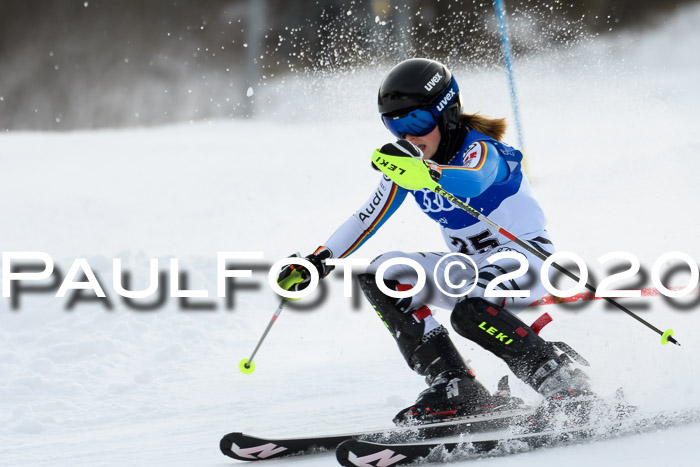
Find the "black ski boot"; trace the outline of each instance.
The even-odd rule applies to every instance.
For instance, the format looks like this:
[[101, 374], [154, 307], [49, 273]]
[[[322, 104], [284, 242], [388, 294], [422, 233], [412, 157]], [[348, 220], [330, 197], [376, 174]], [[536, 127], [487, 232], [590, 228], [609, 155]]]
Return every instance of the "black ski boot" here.
[[[449, 337], [448, 332], [443, 326], [439, 326], [425, 333], [425, 318], [430, 315], [430, 310], [424, 306], [416, 310], [410, 309], [410, 300], [398, 300], [385, 295], [377, 288], [374, 275], [363, 274], [358, 276], [361, 288], [379, 316], [394, 337], [401, 353], [411, 369], [420, 375], [424, 376], [429, 387], [418, 396], [416, 403], [398, 413], [394, 419], [396, 424], [437, 421], [509, 407], [510, 398], [499, 398], [496, 405], [488, 390], [475, 377], [474, 371], [465, 363]], [[396, 288], [398, 284], [386, 280], [387, 286]]]
[[[484, 386], [470, 373], [461, 373], [448, 371], [439, 375], [432, 383], [429, 388], [420, 393], [416, 402], [411, 406], [399, 412], [392, 420], [398, 425], [444, 421], [456, 418], [483, 415], [504, 415], [510, 411], [520, 412], [527, 409], [522, 399], [510, 396], [510, 391], [498, 391], [495, 395], [490, 395]], [[501, 428], [499, 420], [493, 419], [493, 428]], [[505, 380], [507, 386], [507, 375], [499, 382], [499, 388]]]
[[414, 404], [398, 413], [394, 418], [394, 423], [401, 424], [419, 422], [435, 421], [479, 413], [491, 404], [491, 396], [488, 390], [476, 379], [474, 371], [465, 363], [450, 339], [446, 329], [441, 326], [424, 336], [423, 341], [415, 350], [408, 360], [409, 365], [418, 373], [425, 376], [429, 388], [421, 392]]
[[582, 422], [586, 420], [593, 404], [597, 400], [590, 387], [588, 377], [582, 370], [574, 367], [574, 361], [588, 367], [588, 362], [566, 344], [545, 341], [514, 315], [504, 308], [490, 303], [482, 298], [469, 298], [458, 303], [451, 316], [452, 325], [459, 334], [473, 341], [505, 361], [514, 374], [533, 388], [546, 399], [542, 407], [542, 417], [563, 413], [574, 422]]

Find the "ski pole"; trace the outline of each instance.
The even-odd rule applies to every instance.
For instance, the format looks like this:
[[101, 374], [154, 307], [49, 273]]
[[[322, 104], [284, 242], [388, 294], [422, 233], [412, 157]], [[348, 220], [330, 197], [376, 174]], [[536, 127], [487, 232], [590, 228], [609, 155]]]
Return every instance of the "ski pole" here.
[[498, 21], [501, 43], [501, 47], [504, 58], [510, 90], [511, 103], [518, 137], [518, 143], [521, 150], [524, 151], [524, 140], [520, 114], [520, 110], [516, 88], [512, 62], [512, 56], [510, 42], [508, 36], [504, 0], [494, 0], [494, 7]]
[[255, 368], [255, 363], [252, 361], [265, 338], [269, 332], [272, 326], [279, 316], [287, 301], [287, 299], [283, 298], [280, 303], [278, 307], [274, 313], [263, 334], [259, 340], [257, 344], [250, 357], [242, 359], [239, 364], [239, 369], [242, 373], [246, 374], [250, 374], [254, 372]]
[[[520, 239], [481, 213], [443, 189], [439, 184], [432, 191], [442, 196], [460, 208], [479, 220], [483, 222], [507, 238], [523, 248], [543, 261], [552, 255], [542, 252]], [[680, 343], [672, 337], [673, 330], [669, 329], [664, 332], [654, 326], [610, 297], [601, 297], [606, 301], [638, 321], [661, 336], [661, 343], [665, 345], [670, 342], [680, 347]], [[552, 266], [559, 271], [579, 283], [580, 278], [575, 274], [553, 261]], [[596, 293], [596, 287], [586, 282], [585, 287], [591, 291]]]
[[[280, 303], [263, 333], [252, 353], [250, 357], [242, 359], [239, 363], [239, 370], [245, 374], [252, 374], [256, 368], [253, 359], [259, 349], [274, 323], [278, 318], [287, 302], [292, 299], [282, 298]], [[287, 277], [279, 282], [280, 287], [286, 290], [303, 280], [303, 275], [296, 269]]]

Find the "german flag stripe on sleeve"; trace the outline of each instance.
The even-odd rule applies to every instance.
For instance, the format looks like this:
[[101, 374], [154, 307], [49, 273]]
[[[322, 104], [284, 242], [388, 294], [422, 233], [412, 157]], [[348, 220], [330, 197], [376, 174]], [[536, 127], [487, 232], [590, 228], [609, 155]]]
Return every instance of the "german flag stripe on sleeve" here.
[[362, 244], [382, 222], [393, 202], [397, 192], [397, 185], [392, 183], [392, 187], [386, 202], [382, 209], [370, 226], [363, 233], [339, 258], [345, 258], [351, 254], [362, 245]]

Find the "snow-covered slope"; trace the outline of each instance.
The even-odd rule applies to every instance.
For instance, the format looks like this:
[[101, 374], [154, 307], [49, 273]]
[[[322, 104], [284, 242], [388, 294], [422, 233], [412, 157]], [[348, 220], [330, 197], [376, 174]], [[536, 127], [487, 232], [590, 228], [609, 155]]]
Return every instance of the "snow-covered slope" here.
[[[238, 360], [249, 355], [279, 300], [266, 284], [269, 265], [295, 251], [310, 252], [368, 197], [378, 177], [368, 166], [371, 151], [391, 138], [374, 113], [374, 93], [384, 70], [367, 70], [310, 86], [290, 80], [271, 110], [258, 120], [187, 124], [160, 128], [68, 133], [20, 133], [0, 135], [0, 207], [4, 219], [0, 235], [1, 251], [44, 251], [52, 256], [64, 275], [75, 258], [86, 258], [108, 296], [109, 303], [53, 297], [55, 292], [20, 292], [17, 309], [7, 297], [0, 300], [0, 465], [230, 465], [217, 449], [220, 436], [230, 431], [287, 436], [303, 433], [357, 430], [384, 425], [424, 387], [421, 379], [408, 370], [383, 326], [355, 288], [353, 299], [343, 298], [342, 274], [334, 273], [326, 282], [326, 295], [308, 300], [315, 306], [285, 310], [256, 357], [258, 368], [251, 377], [238, 373]], [[695, 206], [700, 196], [694, 173], [700, 169], [698, 130], [700, 63], [696, 49], [700, 11], [696, 6], [642, 37], [629, 33], [557, 55], [533, 58], [517, 65], [530, 172], [558, 248], [584, 257], [597, 281], [610, 271], [596, 262], [603, 253], [625, 249], [639, 257], [645, 274], [626, 285], [650, 286], [649, 273], [655, 260], [666, 251], [680, 251], [700, 259], [696, 234], [700, 223]], [[700, 347], [696, 338], [700, 320], [696, 296], [674, 302], [660, 297], [624, 302], [663, 330], [671, 326], [684, 347], [660, 346], [657, 335], [600, 302], [547, 307], [556, 320], [543, 331], [543, 338], [566, 341], [591, 360], [590, 374], [601, 395], [624, 386], [630, 401], [652, 410], [698, 406]], [[658, 465], [694, 462], [700, 424], [609, 442], [521, 454], [518, 460], [525, 465]], [[112, 286], [112, 258], [120, 258], [136, 289], [147, 287], [149, 258], [159, 258], [159, 268], [167, 273], [170, 258], [177, 258], [189, 289], [208, 289], [209, 298], [182, 301], [167, 297], [147, 311], [124, 303]], [[408, 202], [356, 256], [370, 258], [389, 249], [412, 251], [444, 249], [437, 227]], [[494, 115], [510, 115], [505, 75], [500, 71], [474, 73], [456, 66], [466, 108]], [[261, 251], [265, 259], [236, 263], [256, 265], [252, 278], [235, 280], [232, 303], [216, 298], [218, 251]], [[507, 372], [506, 366], [466, 340], [455, 339], [488, 388]], [[332, 456], [284, 461], [285, 465], [332, 465]], [[534, 403], [538, 397], [522, 384], [514, 384], [516, 392]], [[523, 312], [524, 321], [534, 320], [543, 309]], [[505, 465], [510, 459], [481, 460], [482, 465]], [[669, 280], [682, 285], [686, 279], [681, 272]], [[447, 310], [437, 315], [447, 325]]]

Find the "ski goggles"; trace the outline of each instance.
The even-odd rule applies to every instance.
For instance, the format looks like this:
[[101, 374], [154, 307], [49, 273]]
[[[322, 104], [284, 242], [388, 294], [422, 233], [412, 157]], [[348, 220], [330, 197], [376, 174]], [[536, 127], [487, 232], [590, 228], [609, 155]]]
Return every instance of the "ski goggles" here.
[[401, 140], [405, 135], [420, 136], [424, 136], [434, 130], [438, 123], [439, 118], [449, 106], [459, 98], [459, 89], [457, 83], [453, 78], [447, 88], [436, 100], [431, 106], [421, 107], [411, 110], [406, 113], [394, 116], [382, 115], [382, 120], [387, 129], [395, 136]]

